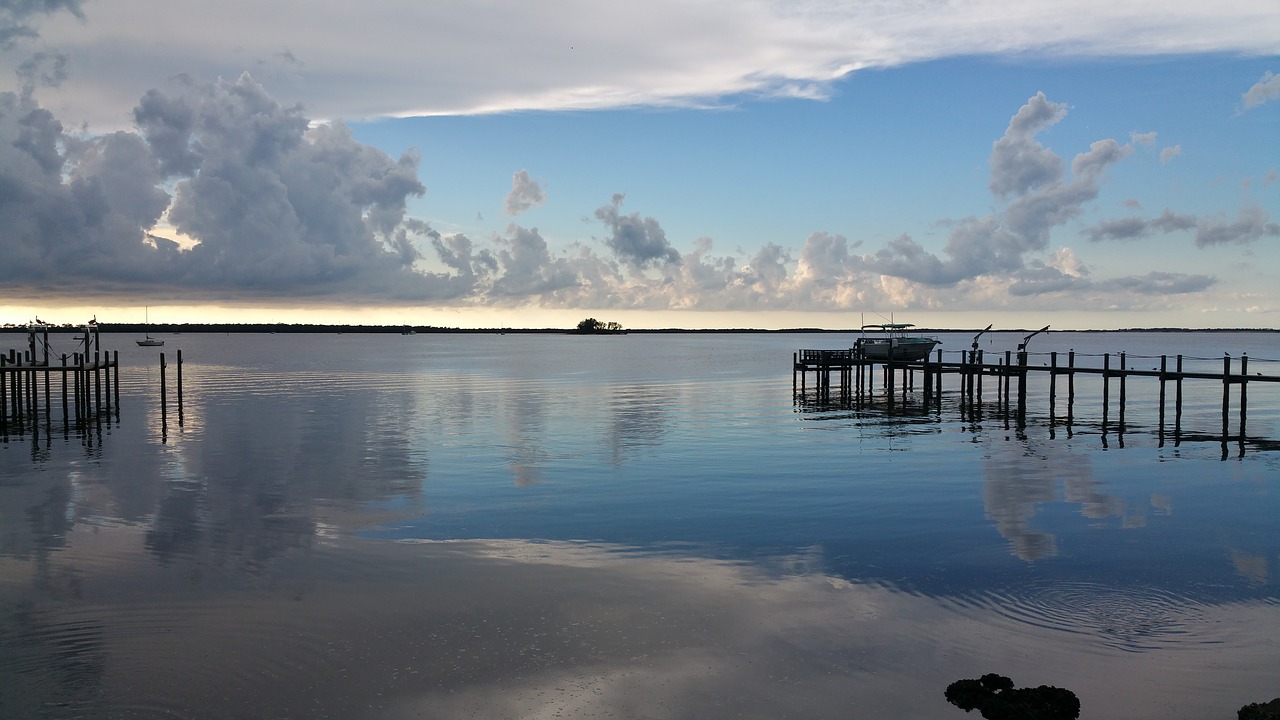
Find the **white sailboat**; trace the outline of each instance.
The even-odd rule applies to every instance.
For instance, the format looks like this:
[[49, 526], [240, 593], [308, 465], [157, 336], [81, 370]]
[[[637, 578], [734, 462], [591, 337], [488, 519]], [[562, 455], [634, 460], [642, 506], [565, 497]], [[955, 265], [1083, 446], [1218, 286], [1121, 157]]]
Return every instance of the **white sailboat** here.
[[[147, 333], [144, 339], [136, 341], [137, 345], [147, 347], [163, 346], [165, 341], [154, 338]], [[149, 325], [149, 305], [144, 311], [144, 324]]]

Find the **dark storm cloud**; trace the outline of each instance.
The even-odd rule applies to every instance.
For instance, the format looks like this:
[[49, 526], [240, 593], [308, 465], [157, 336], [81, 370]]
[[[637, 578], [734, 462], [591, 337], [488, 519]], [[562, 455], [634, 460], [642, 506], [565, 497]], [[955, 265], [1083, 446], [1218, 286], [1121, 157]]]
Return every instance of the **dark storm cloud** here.
[[43, 16], [65, 11], [83, 19], [84, 15], [81, 9], [82, 4], [81, 0], [3, 0], [0, 4], [0, 49], [4, 49], [13, 45], [20, 38], [36, 38], [38, 34], [32, 22]]
[[668, 242], [665, 232], [653, 217], [642, 218], [637, 212], [626, 216], [621, 213], [621, 205], [625, 196], [621, 194], [614, 194], [611, 204], [597, 208], [594, 216], [610, 228], [611, 234], [604, 242], [622, 262], [638, 267], [668, 263], [679, 263], [682, 255]]
[[13, 93], [0, 93], [0, 260], [0, 280], [45, 285], [77, 279], [127, 281], [156, 273], [178, 257], [175, 248], [169, 243], [147, 244], [141, 230], [152, 227], [168, 205], [168, 196], [158, 187], [159, 177], [144, 141], [132, 133], [115, 133], [87, 140], [64, 134], [62, 125], [50, 112]]
[[[0, 249], [6, 262], [0, 263], [0, 281], [15, 287], [37, 283], [71, 287], [167, 284], [190, 293], [237, 291], [268, 294], [344, 294], [374, 298], [426, 299], [456, 297], [473, 292], [479, 271], [496, 263], [491, 254], [470, 254], [463, 240], [439, 241], [425, 224], [406, 219], [406, 201], [425, 192], [417, 177], [418, 157], [410, 151], [397, 159], [355, 140], [345, 124], [312, 126], [299, 108], [282, 106], [247, 76], [206, 85], [181, 77], [172, 92], [148, 91], [133, 111], [138, 132], [122, 132], [86, 139], [65, 132], [60, 122], [28, 96], [0, 93]], [[431, 241], [451, 275], [428, 274], [417, 271], [418, 241]], [[166, 210], [169, 224], [196, 243], [186, 248], [163, 237]]]
[[50, 52], [37, 52], [19, 64], [16, 73], [23, 95], [30, 97], [39, 87], [56, 87], [66, 80], [68, 75], [67, 67], [69, 62], [68, 58], [65, 54]]

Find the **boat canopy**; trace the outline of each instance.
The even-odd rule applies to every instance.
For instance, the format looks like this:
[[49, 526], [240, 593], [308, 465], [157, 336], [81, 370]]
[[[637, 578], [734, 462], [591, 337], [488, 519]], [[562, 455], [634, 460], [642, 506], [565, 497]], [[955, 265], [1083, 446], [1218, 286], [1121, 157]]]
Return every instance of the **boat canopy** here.
[[885, 324], [875, 324], [863, 325], [861, 329], [899, 330], [914, 327], [914, 324], [910, 323], [889, 323]]

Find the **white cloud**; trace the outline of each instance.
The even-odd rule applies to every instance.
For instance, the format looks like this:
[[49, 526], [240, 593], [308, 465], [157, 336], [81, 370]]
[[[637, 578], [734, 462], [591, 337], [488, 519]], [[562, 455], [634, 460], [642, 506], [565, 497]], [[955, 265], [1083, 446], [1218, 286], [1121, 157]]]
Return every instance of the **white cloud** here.
[[875, 253], [862, 257], [868, 269], [932, 286], [952, 286], [984, 275], [1013, 275], [1025, 269], [1027, 255], [1047, 249], [1050, 230], [1079, 215], [1083, 206], [1098, 196], [1099, 183], [1107, 168], [1129, 155], [1134, 148], [1109, 139], [1094, 142], [1088, 151], [1077, 155], [1071, 163], [1072, 179], [1066, 180], [1062, 158], [1036, 140], [1036, 136], [1066, 116], [1066, 106], [1048, 101], [1043, 93], [1036, 94], [1013, 117], [1003, 137], [992, 144], [990, 189], [995, 197], [1008, 203], [994, 215], [964, 219], [952, 230], [942, 258], [926, 250], [907, 235], [902, 236]]
[[546, 196], [541, 186], [541, 181], [530, 178], [527, 170], [521, 170], [513, 174], [511, 190], [504, 202], [504, 208], [506, 213], [511, 216], [515, 216], [546, 203]]
[[[706, 310], [829, 310], [865, 307], [958, 308], [980, 302], [1024, 309], [1029, 298], [1103, 292], [1118, 297], [1194, 292], [1214, 283], [1208, 275], [1163, 274], [1095, 280], [1072, 250], [1050, 246], [1050, 232], [1077, 216], [1098, 195], [1105, 172], [1132, 152], [1134, 146], [1101, 139], [1067, 163], [1037, 137], [1067, 112], [1038, 93], [1021, 108], [992, 148], [990, 188], [999, 202], [992, 214], [956, 220], [940, 254], [904, 234], [874, 250], [829, 231], [811, 233], [796, 254], [779, 242], [717, 255], [711, 238], [699, 238], [683, 253], [655, 217], [623, 212], [621, 193], [594, 211], [604, 236], [554, 252], [538, 229], [516, 225], [479, 242], [461, 233], [445, 234], [406, 214], [405, 201], [423, 192], [413, 152], [396, 159], [356, 141], [344, 124], [313, 124], [298, 108], [282, 106], [247, 75], [236, 80], [204, 84], [185, 78], [170, 92], [148, 91], [135, 109], [137, 130], [87, 138], [67, 133], [50, 111], [15, 93], [0, 94], [0, 285], [10, 292], [48, 290], [113, 292], [171, 290], [195, 301], [209, 297], [320, 299], [357, 303], [401, 301], [466, 306]], [[1262, 209], [1250, 207], [1234, 223], [1173, 214], [1104, 222], [1087, 231], [1095, 240], [1128, 238], [1195, 227], [1198, 246], [1241, 244], [1280, 233]], [[514, 174], [512, 195], [530, 204], [542, 189], [524, 173]], [[190, 240], [181, 244], [163, 236], [170, 230]]]
[[1243, 108], [1247, 110], [1280, 98], [1280, 76], [1270, 72], [1266, 72], [1263, 77], [1241, 96]]
[[1167, 164], [1183, 152], [1181, 145], [1173, 145], [1162, 149], [1159, 156], [1160, 162], [1163, 165]]
[[[68, 12], [32, 13], [2, 19], [17, 41], [40, 31], [42, 43], [65, 52], [76, 72], [45, 100], [61, 117], [101, 128], [120, 127], [139, 94], [178, 72], [204, 78], [235, 77], [248, 70], [277, 96], [302, 101], [312, 115], [323, 118], [492, 113], [516, 110], [714, 104], [734, 94], [823, 98], [834, 81], [855, 70], [967, 55], [1038, 53], [1053, 56], [1110, 56], [1228, 52], [1266, 55], [1280, 53], [1280, 5], [1266, 0], [1226, 0], [1210, 4], [1186, 0], [1156, 4], [1147, 0], [1084, 0], [1066, 5], [1052, 0], [885, 3], [831, 3], [818, 0], [659, 0], [634, 6], [578, 0], [547, 0], [540, 3], [386, 0], [367, 6], [323, 0], [307, 3], [304, 19], [295, 5], [274, 0], [135, 0], [87, 4], [83, 20]], [[78, 2], [50, 2], [40, 8], [78, 10]]]

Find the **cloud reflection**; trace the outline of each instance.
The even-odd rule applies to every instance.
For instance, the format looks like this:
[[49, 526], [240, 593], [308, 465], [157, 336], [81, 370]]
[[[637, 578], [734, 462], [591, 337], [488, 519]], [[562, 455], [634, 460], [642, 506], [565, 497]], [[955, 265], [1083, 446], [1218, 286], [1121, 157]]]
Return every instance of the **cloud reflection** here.
[[[1016, 665], [1027, 682], [1049, 682], [1075, 690], [1093, 717], [1109, 717], [1114, 683], [1124, 684], [1130, 705], [1162, 707], [1174, 701], [1190, 715], [1208, 717], [1269, 693], [1280, 650], [1259, 629], [1276, 627], [1274, 607], [1240, 604], [1199, 607], [1204, 627], [1219, 635], [1247, 633], [1229, 643], [1185, 643], [1172, 652], [1147, 654], [1143, 663], [1086, 635], [1017, 623], [987, 608], [802, 571], [810, 562], [738, 563], [678, 554], [654, 554], [606, 544], [513, 541], [381, 542], [346, 540], [281, 556], [262, 584], [211, 579], [199, 593], [169, 583], [174, 570], [158, 564], [100, 567], [88, 562], [96, 537], [79, 532], [55, 563], [77, 573], [92, 604], [50, 609], [43, 621], [51, 630], [27, 639], [22, 658], [0, 649], [0, 675], [11, 698], [33, 707], [58, 691], [23, 669], [24, 658], [43, 657], [75, 624], [92, 623], [92, 684], [93, 711], [109, 714], [145, 701], [158, 712], [204, 707], [208, 717], [321, 715], [371, 718], [613, 716], [893, 717], [934, 718], [948, 715], [942, 689], [955, 678]], [[4, 586], [2, 627], [14, 627], [19, 608], [40, 594], [32, 587], [12, 582]], [[137, 540], [134, 528], [104, 529]], [[1195, 671], [1196, 688], [1180, 680]], [[13, 560], [0, 560], [9, 578]]]

